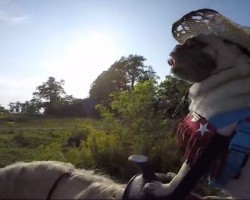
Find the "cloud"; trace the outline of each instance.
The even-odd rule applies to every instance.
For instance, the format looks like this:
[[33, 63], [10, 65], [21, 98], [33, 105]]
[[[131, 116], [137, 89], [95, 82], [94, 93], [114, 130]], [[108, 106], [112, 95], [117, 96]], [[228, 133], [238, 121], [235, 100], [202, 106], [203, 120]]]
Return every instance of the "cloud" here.
[[0, 11], [0, 22], [3, 22], [13, 24], [21, 24], [25, 22], [27, 22], [28, 18], [29, 17], [19, 14], [13, 14], [2, 11]]
[[29, 19], [29, 17], [24, 14], [23, 15], [22, 9], [18, 3], [17, 1], [9, 0], [0, 0], [0, 23], [11, 24], [21, 24], [26, 23]]

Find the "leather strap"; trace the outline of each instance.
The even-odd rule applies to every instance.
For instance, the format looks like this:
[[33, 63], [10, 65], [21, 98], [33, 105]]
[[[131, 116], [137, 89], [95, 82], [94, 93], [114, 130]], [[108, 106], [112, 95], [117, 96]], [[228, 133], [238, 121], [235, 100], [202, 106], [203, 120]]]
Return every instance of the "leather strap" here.
[[59, 183], [62, 179], [62, 178], [67, 177], [69, 177], [71, 174], [71, 172], [66, 172], [62, 174], [61, 174], [54, 183], [48, 194], [46, 199], [49, 200], [50, 200], [52, 195], [56, 189]]

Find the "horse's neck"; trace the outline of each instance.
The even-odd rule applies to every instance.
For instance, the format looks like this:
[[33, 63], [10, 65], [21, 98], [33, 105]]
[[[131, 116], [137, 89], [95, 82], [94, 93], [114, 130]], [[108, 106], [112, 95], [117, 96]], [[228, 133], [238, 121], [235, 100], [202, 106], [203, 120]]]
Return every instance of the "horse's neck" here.
[[0, 184], [0, 192], [4, 199], [28, 199], [38, 198], [45, 199], [50, 188], [53, 184], [55, 179], [60, 173], [55, 172], [50, 174], [44, 164], [39, 162], [34, 162], [32, 163], [18, 163], [8, 166], [4, 168], [0, 169], [0, 177], [1, 175]]
[[103, 177], [96, 175], [91, 172], [87, 171], [83, 172], [74, 171], [76, 172], [72, 173], [71, 177], [65, 178], [62, 179], [57, 188], [52, 196], [52, 198], [59, 199], [63, 198], [72, 199], [121, 199], [125, 189], [125, 186], [123, 185], [118, 184], [105, 177]]
[[[3, 199], [46, 199], [48, 196], [51, 189], [53, 190], [49, 199], [121, 199], [125, 189], [125, 185], [118, 184], [105, 176], [97, 175], [91, 171], [77, 170], [71, 165], [69, 164], [57, 162], [34, 162], [32, 163], [18, 163], [0, 170], [0, 194]], [[70, 176], [66, 176], [60, 179], [57, 184], [58, 177], [70, 171]]]

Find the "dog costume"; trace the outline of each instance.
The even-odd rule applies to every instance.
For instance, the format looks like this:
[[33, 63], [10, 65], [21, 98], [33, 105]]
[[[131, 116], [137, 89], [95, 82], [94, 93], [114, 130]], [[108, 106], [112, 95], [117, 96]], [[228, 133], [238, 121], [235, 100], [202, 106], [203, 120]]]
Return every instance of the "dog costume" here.
[[[249, 62], [250, 52], [250, 32], [249, 28], [243, 27], [233, 22], [216, 11], [209, 9], [200, 9], [202, 10], [192, 11], [173, 24], [172, 31], [174, 37], [181, 45], [189, 38], [201, 35], [215, 36], [235, 44], [246, 54], [241, 57], [234, 67], [223, 70], [199, 82], [193, 84], [189, 91], [190, 107], [189, 105], [190, 114], [179, 123], [177, 133], [181, 149], [183, 150], [185, 161], [177, 176], [177, 178], [164, 187], [157, 183], [154, 185], [149, 184], [144, 187], [152, 191], [157, 189], [155, 186], [163, 188], [159, 190], [158, 194], [168, 195], [164, 199], [182, 199], [192, 190], [200, 178], [206, 174], [211, 174], [210, 184], [217, 187], [224, 188], [231, 179], [239, 177], [242, 169], [246, 162], [250, 151], [250, 66]], [[240, 194], [235, 198], [250, 198], [249, 192], [244, 192], [244, 195]], [[164, 189], [169, 191], [163, 192]], [[230, 194], [233, 198], [235, 195]]]
[[[226, 138], [224, 144], [222, 143], [221, 148], [225, 148], [226, 143], [230, 142], [226, 158], [223, 162], [223, 166], [217, 176], [212, 178], [210, 183], [214, 186], [223, 188], [230, 179], [240, 174], [241, 167], [244, 166], [250, 152], [250, 64], [244, 60], [247, 57], [240, 59], [236, 66], [222, 73], [215, 74], [214, 76], [209, 77], [200, 83], [194, 83], [189, 92], [190, 105], [189, 110], [192, 112], [179, 124], [178, 133], [179, 142], [184, 153], [184, 156], [188, 163], [192, 166], [203, 153], [204, 149], [217, 134], [230, 137]], [[250, 28], [242, 27], [226, 18], [214, 10], [206, 9], [201, 10], [195, 11], [189, 13], [173, 24], [172, 33], [176, 40], [180, 43], [184, 43], [186, 39], [200, 35], [214, 35], [230, 41], [239, 45], [250, 53]]]

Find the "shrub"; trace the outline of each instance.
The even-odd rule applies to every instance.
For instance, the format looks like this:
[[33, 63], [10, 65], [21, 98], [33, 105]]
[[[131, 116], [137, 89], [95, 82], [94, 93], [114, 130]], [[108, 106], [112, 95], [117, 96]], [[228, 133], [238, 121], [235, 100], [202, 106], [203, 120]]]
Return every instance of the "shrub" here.
[[66, 160], [64, 155], [62, 151], [62, 146], [61, 144], [57, 142], [54, 142], [50, 144], [45, 146], [46, 145], [40, 145], [36, 151], [36, 152], [34, 160], [51, 160], [64, 161]]
[[17, 144], [18, 146], [22, 147], [26, 147], [30, 145], [31, 143], [31, 142], [27, 136], [25, 135], [23, 135], [25, 134], [21, 132], [17, 134], [13, 137], [13, 139]]
[[[83, 154], [78, 148], [70, 148], [65, 154], [65, 160], [66, 158], [67, 162], [70, 162], [71, 163], [77, 167], [86, 168], [90, 168], [92, 165], [92, 161], [91, 163], [92, 158], [90, 156], [84, 155]], [[85, 158], [85, 160], [82, 159]]]
[[89, 124], [87, 124], [81, 127], [78, 127], [73, 130], [71, 134], [67, 139], [65, 147], [66, 146], [72, 146], [79, 147], [81, 142], [81, 141], [85, 141], [87, 138], [92, 129]]

